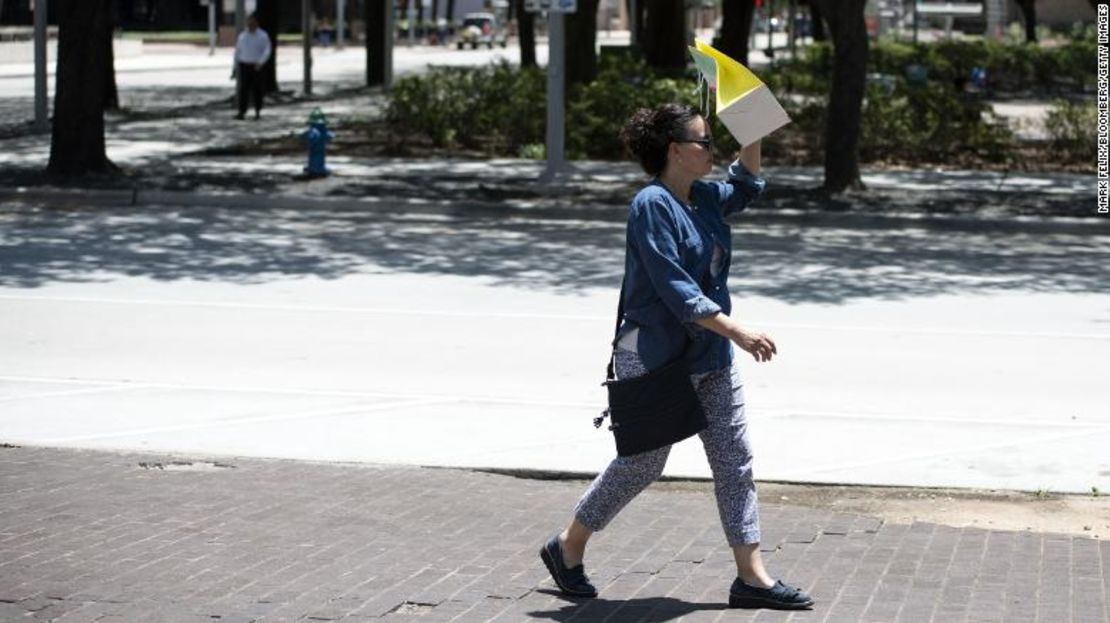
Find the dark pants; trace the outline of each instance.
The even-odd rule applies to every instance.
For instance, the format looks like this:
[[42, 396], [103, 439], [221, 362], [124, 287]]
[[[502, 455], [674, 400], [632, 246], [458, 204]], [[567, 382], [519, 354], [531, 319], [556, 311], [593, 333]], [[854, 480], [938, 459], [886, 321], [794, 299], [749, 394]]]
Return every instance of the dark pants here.
[[256, 115], [261, 111], [263, 99], [263, 80], [262, 71], [250, 63], [238, 63], [238, 110], [240, 115], [244, 115], [248, 107], [248, 96], [252, 99]]

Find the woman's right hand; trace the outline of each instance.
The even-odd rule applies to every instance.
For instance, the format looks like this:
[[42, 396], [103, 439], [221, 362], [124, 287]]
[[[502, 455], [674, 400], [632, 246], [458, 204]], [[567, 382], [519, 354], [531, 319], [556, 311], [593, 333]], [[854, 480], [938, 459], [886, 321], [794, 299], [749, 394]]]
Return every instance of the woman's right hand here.
[[728, 338], [744, 351], [749, 352], [758, 361], [769, 361], [777, 352], [777, 348], [773, 340], [768, 335], [743, 328], [737, 321], [722, 313], [716, 313], [710, 316], [696, 320], [696, 324], [717, 334]]
[[731, 339], [738, 347], [752, 355], [755, 360], [761, 362], [770, 361], [773, 355], [777, 354], [777, 348], [773, 340], [766, 334], [745, 329], [737, 329]]

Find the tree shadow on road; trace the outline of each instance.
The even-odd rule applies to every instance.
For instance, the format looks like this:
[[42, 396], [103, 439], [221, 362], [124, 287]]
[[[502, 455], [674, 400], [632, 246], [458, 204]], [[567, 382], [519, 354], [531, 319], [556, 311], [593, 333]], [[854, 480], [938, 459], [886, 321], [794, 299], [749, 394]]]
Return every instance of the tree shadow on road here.
[[[601, 218], [579, 219], [571, 209], [557, 218], [529, 218], [511, 210], [458, 206], [456, 215], [408, 213], [405, 202], [364, 210], [312, 210], [150, 206], [139, 208], [64, 209], [30, 205], [8, 205], [0, 214], [0, 286], [30, 288], [61, 282], [94, 282], [128, 274], [162, 281], [191, 280], [248, 284], [311, 276], [330, 280], [361, 273], [395, 272], [482, 277], [489, 284], [573, 294], [592, 288], [618, 289], [623, 265], [624, 243], [623, 210], [615, 209]], [[1108, 236], [1076, 231], [982, 225], [961, 226], [926, 220], [901, 222], [854, 220], [850, 226], [831, 216], [787, 217], [751, 212], [734, 225], [734, 255], [730, 280], [736, 296], [761, 295], [793, 303], [839, 303], [862, 298], [894, 299], [929, 295], [1010, 291], [1110, 293], [1105, 267], [1110, 263]]]

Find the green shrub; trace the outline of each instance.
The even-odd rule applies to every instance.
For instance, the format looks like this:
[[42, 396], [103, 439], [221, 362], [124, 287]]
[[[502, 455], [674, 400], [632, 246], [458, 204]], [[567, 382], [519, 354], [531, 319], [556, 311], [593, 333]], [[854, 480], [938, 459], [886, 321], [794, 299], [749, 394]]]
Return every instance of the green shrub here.
[[831, 86], [831, 78], [833, 58], [832, 46], [827, 43], [815, 43], [802, 49], [797, 57], [775, 62], [770, 69], [759, 72], [759, 77], [777, 94], [795, 93], [800, 94], [827, 94]]
[[544, 88], [544, 73], [534, 68], [522, 70], [503, 62], [478, 68], [456, 67], [433, 67], [425, 74], [402, 78], [394, 84], [386, 110], [386, 121], [396, 143], [421, 136], [437, 147], [464, 147], [472, 149], [483, 149], [492, 153], [515, 152], [524, 145], [543, 141], [546, 103], [542, 95]]
[[898, 81], [893, 93], [887, 93], [877, 86], [868, 87], [863, 109], [861, 136], [861, 159], [865, 161], [890, 160], [942, 163], [951, 162], [967, 155], [993, 162], [1003, 162], [1012, 157], [1014, 146], [1012, 133], [1003, 121], [997, 118], [985, 102], [940, 82], [917, 87]]
[[[884, 38], [870, 46], [867, 72], [904, 76], [909, 65], [920, 64], [927, 68], [930, 82], [942, 82], [957, 86], [965, 84], [974, 67], [986, 68], [991, 88], [1007, 92], [1024, 91], [1054, 92], [1063, 90], [1078, 91], [1093, 88], [1096, 71], [1096, 42], [1088, 37], [1080, 37], [1054, 47], [1007, 43], [990, 40], [947, 40], [916, 44]], [[776, 93], [793, 93], [823, 95], [829, 91], [832, 65], [832, 48], [827, 42], [805, 47], [799, 58], [776, 61], [763, 78]]]
[[1045, 71], [1051, 75], [1051, 79], [1058, 83], [1066, 81], [1067, 86], [1074, 90], [1094, 90], [1097, 73], [1097, 42], [1093, 39], [1077, 39], [1051, 50]]
[[651, 107], [668, 102], [696, 103], [693, 79], [679, 81], [658, 75], [641, 60], [623, 56], [612, 56], [600, 60], [598, 78], [589, 84], [575, 86], [569, 93], [567, 115], [567, 154], [575, 158], [620, 159], [624, 152], [619, 137], [620, 130], [626, 120], [639, 108]]
[[546, 146], [541, 143], [531, 143], [522, 146], [518, 152], [517, 156], [521, 158], [535, 160], [542, 160], [546, 159]]
[[[542, 158], [545, 135], [545, 74], [535, 69], [522, 70], [503, 63], [479, 68], [437, 67], [422, 75], [403, 78], [395, 85], [386, 111], [390, 130], [400, 142], [421, 138], [436, 147], [463, 148], [516, 157]], [[910, 86], [900, 74], [892, 80], [868, 87], [862, 115], [861, 158], [865, 161], [898, 161], [948, 163], [965, 156], [992, 161], [1006, 161], [1014, 151], [1013, 136], [981, 100], [940, 79], [923, 86]], [[620, 128], [636, 109], [674, 101], [700, 106], [692, 73], [679, 81], [656, 74], [640, 60], [619, 56], [602, 57], [596, 81], [570, 88], [567, 109], [567, 153], [570, 158], [619, 159], [625, 156], [619, 137]], [[827, 90], [816, 96], [799, 94], [780, 72], [760, 72], [779, 97], [794, 122], [766, 140], [765, 154], [781, 161], [818, 161], [823, 150], [827, 112]], [[937, 50], [903, 44], [884, 45], [876, 58], [885, 67], [917, 60], [916, 54]], [[740, 147], [714, 114], [710, 121], [719, 157], [728, 158]], [[831, 62], [828, 46], [815, 46], [803, 56], [791, 62], [791, 67], [816, 67]], [[949, 67], [958, 67], [972, 56], [966, 49], [948, 47]]]
[[1057, 101], [1046, 117], [1045, 128], [1054, 147], [1062, 158], [1074, 162], [1094, 162], [1097, 147], [1096, 140], [1097, 111], [1094, 101], [1075, 103], [1062, 100]]

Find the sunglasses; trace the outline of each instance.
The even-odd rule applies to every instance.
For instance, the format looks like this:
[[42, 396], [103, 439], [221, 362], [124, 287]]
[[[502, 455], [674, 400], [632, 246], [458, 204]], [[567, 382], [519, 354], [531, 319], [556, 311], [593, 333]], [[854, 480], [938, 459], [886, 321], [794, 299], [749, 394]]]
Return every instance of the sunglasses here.
[[708, 137], [693, 139], [684, 139], [672, 141], [678, 143], [696, 143], [709, 150], [713, 150], [713, 140], [711, 136], [706, 136]]

